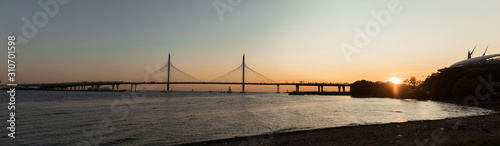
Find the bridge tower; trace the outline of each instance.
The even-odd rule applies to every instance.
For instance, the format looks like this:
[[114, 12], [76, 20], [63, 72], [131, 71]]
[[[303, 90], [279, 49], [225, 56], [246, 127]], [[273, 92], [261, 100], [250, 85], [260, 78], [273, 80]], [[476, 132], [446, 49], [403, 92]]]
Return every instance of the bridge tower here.
[[242, 89], [241, 93], [245, 93], [245, 66], [246, 68], [245, 59], [245, 53], [243, 56], [243, 60], [242, 67], [243, 65], [242, 72], [243, 75], [242, 76]]
[[168, 53], [168, 62], [167, 77], [167, 91], [165, 92], [170, 92], [170, 71], [171, 64], [170, 60], [171, 62], [170, 57], [170, 53]]

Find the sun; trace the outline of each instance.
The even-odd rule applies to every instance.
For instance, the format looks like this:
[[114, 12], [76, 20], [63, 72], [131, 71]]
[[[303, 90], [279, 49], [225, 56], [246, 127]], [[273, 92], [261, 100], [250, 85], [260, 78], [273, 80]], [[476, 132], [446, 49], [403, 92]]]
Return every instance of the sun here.
[[400, 84], [401, 82], [401, 80], [400, 79], [396, 77], [392, 77], [389, 81], [395, 84]]

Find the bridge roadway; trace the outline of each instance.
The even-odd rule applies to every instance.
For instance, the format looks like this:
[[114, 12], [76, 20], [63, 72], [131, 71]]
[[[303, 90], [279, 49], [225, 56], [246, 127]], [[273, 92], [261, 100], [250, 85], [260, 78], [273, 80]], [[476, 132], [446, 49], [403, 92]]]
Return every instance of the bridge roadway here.
[[326, 83], [322, 82], [316, 83], [303, 82], [279, 83], [250, 83], [228, 82], [135, 82], [113, 81], [104, 81], [92, 82], [85, 81], [81, 82], [74, 82], [52, 83], [31, 83], [19, 84], [16, 86], [27, 87], [33, 87], [44, 90], [86, 90], [85, 86], [90, 86], [92, 91], [99, 91], [101, 86], [112, 85], [112, 91], [119, 91], [119, 85], [126, 84], [131, 84], [131, 91], [137, 91], [137, 85], [144, 84], [230, 84], [253, 85], [273, 85], [277, 86], [277, 92], [279, 92], [279, 85], [296, 85], [296, 91], [294, 92], [299, 92], [299, 86], [318, 86], [318, 92], [324, 92], [323, 87], [326, 86], [336, 86], [340, 89], [337, 91], [343, 90], [341, 91], [345, 92], [345, 86], [351, 86], [351, 83]]

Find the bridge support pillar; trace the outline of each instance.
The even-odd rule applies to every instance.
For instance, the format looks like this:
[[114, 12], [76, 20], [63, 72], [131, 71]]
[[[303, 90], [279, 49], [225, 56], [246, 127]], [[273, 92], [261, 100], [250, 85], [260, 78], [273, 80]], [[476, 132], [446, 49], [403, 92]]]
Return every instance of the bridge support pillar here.
[[135, 90], [133, 91], [137, 92], [137, 84], [134, 85]]
[[317, 86], [318, 88], [318, 92], [322, 91], [320, 90], [321, 86]]
[[321, 92], [324, 92], [324, 86], [321, 86]]
[[95, 89], [95, 85], [91, 85], [91, 91], [94, 91]]
[[97, 85], [97, 91], [100, 91], [100, 86], [102, 85]]
[[133, 92], [133, 84], [131, 84], [131, 88], [130, 91]]
[[115, 84], [110, 85], [112, 86], [112, 91], [115, 91]]
[[341, 86], [337, 86], [338, 88], [338, 92], [341, 92]]
[[299, 85], [296, 85], [296, 92], [300, 92], [299, 89]]
[[342, 91], [345, 92], [345, 86], [342, 86]]
[[116, 91], [119, 91], [119, 85], [121, 84], [116, 84]]
[[241, 93], [245, 93], [245, 66], [246, 68], [245, 59], [245, 54], [243, 55], [242, 70], [242, 89]]
[[278, 84], [277, 86], [277, 92], [275, 93], [280, 93], [279, 86]]

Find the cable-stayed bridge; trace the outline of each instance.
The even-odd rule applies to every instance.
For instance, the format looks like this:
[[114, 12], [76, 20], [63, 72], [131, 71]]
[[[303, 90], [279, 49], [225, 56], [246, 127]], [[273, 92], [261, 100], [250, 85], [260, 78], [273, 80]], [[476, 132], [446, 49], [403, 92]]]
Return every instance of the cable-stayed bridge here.
[[[345, 87], [352, 86], [348, 83], [304, 82], [297, 82], [287, 83], [289, 82], [282, 83], [276, 82], [249, 67], [245, 62], [245, 55], [243, 55], [243, 60], [241, 65], [233, 70], [228, 72], [225, 74], [209, 81], [202, 81], [184, 72], [176, 67], [171, 62], [170, 55], [169, 53], [167, 64], [160, 68], [144, 76], [141, 81], [131, 82], [133, 81], [92, 81], [53, 83], [38, 83], [18, 84], [17, 86], [29, 88], [35, 88], [43, 90], [80, 90], [100, 91], [102, 86], [110, 86], [112, 87], [111, 91], [119, 91], [120, 85], [130, 85], [130, 90], [137, 92], [137, 85], [156, 84], [165, 84], [166, 86], [165, 92], [172, 92], [171, 87], [172, 84], [237, 84], [242, 86], [241, 92], [245, 94], [245, 85], [273, 85], [277, 87], [278, 94], [280, 85], [287, 85], [296, 86], [296, 90], [290, 94], [315, 94], [338, 95], [347, 95], [351, 93], [345, 91]], [[318, 88], [317, 92], [300, 92], [300, 86], [317, 86]], [[324, 86], [335, 86], [339, 89], [335, 92], [324, 92]]]

